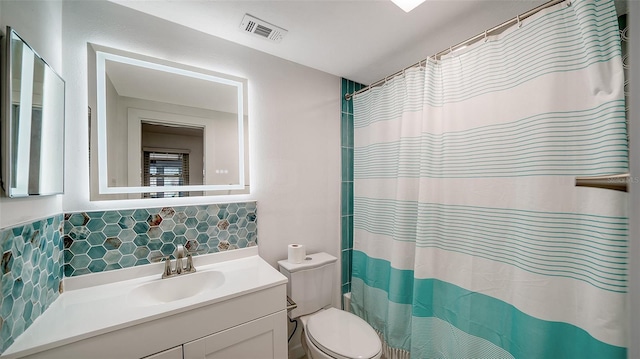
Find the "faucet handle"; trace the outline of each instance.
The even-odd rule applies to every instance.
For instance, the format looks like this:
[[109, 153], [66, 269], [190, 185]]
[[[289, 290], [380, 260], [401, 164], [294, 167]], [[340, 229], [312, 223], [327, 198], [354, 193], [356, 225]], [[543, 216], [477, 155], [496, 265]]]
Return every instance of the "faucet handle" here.
[[[163, 273], [162, 278], [165, 278], [172, 275], [173, 273], [171, 266], [171, 262], [168, 256], [167, 256], [165, 260], [165, 265]], [[177, 264], [176, 267], [177, 269]]]
[[187, 254], [187, 261], [185, 269], [186, 272], [196, 272], [196, 270], [193, 264], [193, 262], [192, 253], [190, 252], [188, 253]]

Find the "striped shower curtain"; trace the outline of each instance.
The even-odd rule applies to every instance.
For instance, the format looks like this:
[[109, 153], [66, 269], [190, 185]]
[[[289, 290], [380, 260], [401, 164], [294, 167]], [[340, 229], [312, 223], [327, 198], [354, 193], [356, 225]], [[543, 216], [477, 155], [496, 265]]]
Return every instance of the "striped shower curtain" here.
[[493, 37], [412, 70], [354, 98], [354, 240], [352, 279], [352, 311], [367, 320], [384, 339], [387, 358], [622, 358], [626, 357], [626, 304], [628, 253], [626, 193], [574, 186], [575, 177], [628, 172], [628, 152], [620, 40], [613, 1], [574, 0], [550, 7]]

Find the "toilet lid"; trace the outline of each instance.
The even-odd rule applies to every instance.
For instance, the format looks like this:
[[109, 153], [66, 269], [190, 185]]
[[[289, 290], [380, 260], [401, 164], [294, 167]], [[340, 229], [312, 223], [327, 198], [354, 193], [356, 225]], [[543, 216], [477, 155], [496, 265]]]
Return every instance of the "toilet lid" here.
[[367, 359], [375, 357], [381, 350], [381, 343], [379, 337], [370, 325], [366, 321], [351, 313], [333, 308], [319, 312], [309, 317], [306, 328], [308, 336], [319, 349], [335, 357], [343, 357], [350, 358]]

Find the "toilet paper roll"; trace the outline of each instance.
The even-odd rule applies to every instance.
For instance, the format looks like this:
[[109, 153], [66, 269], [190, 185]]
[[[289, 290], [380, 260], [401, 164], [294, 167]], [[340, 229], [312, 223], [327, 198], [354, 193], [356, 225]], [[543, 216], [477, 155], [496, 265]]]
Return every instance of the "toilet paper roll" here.
[[304, 245], [298, 244], [289, 244], [288, 247], [288, 262], [296, 264], [302, 263], [306, 256], [306, 250]]

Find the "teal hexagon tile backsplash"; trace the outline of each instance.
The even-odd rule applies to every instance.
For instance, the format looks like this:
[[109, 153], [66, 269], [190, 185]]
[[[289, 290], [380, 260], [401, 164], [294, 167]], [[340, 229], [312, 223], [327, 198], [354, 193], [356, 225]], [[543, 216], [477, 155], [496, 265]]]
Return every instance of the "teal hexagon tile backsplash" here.
[[[63, 214], [7, 229], [0, 229], [0, 353], [12, 344], [16, 338], [26, 330], [41, 313], [45, 311], [58, 296], [61, 291], [61, 281], [63, 277], [63, 243], [62, 239], [63, 231]], [[86, 224], [89, 220], [82, 215], [73, 217], [74, 223]]]
[[129, 210], [83, 212], [65, 214], [64, 233], [64, 276], [74, 276], [89, 273], [129, 267], [149, 263], [158, 258], [172, 255], [177, 245], [182, 244], [190, 251], [195, 251], [199, 254], [212, 253], [257, 245], [256, 202], [241, 203], [153, 208]]

